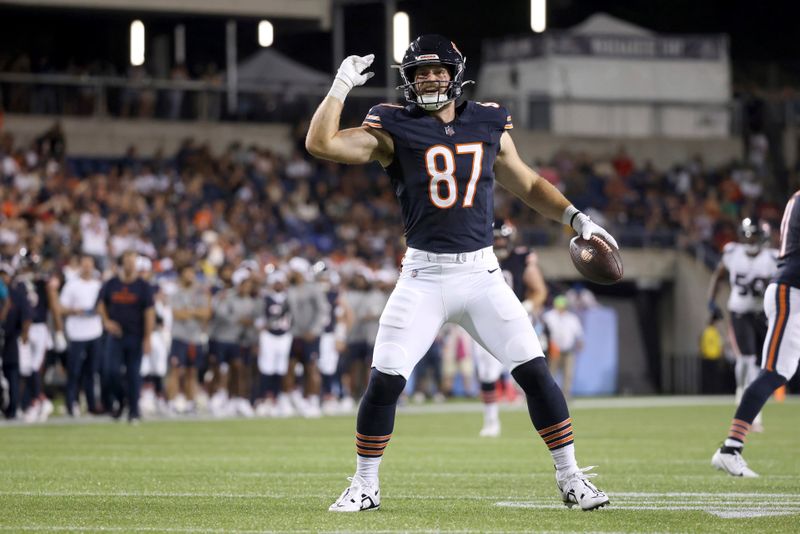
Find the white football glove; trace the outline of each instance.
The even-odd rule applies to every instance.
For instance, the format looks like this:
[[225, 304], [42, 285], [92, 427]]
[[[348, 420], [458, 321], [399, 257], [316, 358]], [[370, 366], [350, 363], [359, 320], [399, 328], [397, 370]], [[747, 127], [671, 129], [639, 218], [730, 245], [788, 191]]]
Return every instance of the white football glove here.
[[620, 249], [615, 239], [604, 229], [592, 221], [589, 216], [584, 214], [572, 205], [566, 208], [562, 217], [562, 222], [569, 225], [584, 239], [588, 239], [593, 235], [598, 235], [618, 249]]
[[338, 99], [343, 102], [350, 91], [355, 87], [365, 84], [368, 80], [374, 76], [374, 72], [364, 72], [373, 62], [375, 57], [373, 53], [362, 57], [355, 55], [345, 58], [338, 70], [334, 81], [328, 95]]

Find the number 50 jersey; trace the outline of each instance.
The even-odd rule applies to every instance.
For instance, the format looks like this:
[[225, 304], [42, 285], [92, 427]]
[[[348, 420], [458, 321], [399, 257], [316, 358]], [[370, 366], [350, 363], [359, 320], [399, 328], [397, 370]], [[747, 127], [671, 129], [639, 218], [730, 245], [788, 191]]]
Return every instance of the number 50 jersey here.
[[494, 164], [500, 149], [500, 138], [504, 131], [513, 128], [511, 117], [506, 109], [497, 104], [466, 101], [457, 107], [455, 120], [445, 124], [414, 105], [404, 107], [388, 104], [373, 106], [363, 121], [363, 126], [382, 129], [391, 135], [394, 142], [394, 159], [386, 169], [401, 206], [406, 238], [409, 247], [439, 253], [469, 252], [493, 245], [493, 204]]
[[729, 311], [737, 313], [755, 312], [759, 313], [763, 311], [763, 301], [764, 291], [777, 270], [777, 263], [778, 251], [773, 248], [763, 248], [756, 256], [748, 255], [743, 244], [732, 242], [724, 246], [722, 261], [729, 274], [731, 289], [728, 305]]

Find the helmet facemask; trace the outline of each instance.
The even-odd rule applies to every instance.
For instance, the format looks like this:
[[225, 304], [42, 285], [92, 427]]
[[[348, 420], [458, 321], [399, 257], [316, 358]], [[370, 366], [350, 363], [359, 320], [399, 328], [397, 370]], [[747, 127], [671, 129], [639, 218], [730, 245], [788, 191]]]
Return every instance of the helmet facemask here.
[[[403, 89], [406, 100], [415, 104], [427, 111], [436, 111], [460, 97], [462, 93], [462, 86], [469, 82], [463, 82], [464, 70], [464, 63], [453, 64], [437, 60], [419, 61], [403, 65], [399, 68], [403, 84], [397, 89]], [[417, 82], [415, 75], [417, 68], [425, 65], [442, 65], [450, 74], [450, 80], [426, 80]], [[421, 92], [419, 86], [436, 83], [438, 91], [431, 91]]]
[[[405, 53], [401, 65], [395, 65], [399, 69], [403, 84], [396, 89], [402, 89], [406, 100], [411, 103], [417, 105], [425, 111], [435, 111], [456, 100], [462, 95], [462, 87], [472, 81], [464, 81], [465, 69], [465, 58], [452, 41], [440, 35], [428, 34], [420, 36], [411, 43]], [[429, 80], [416, 82], [416, 68], [427, 65], [439, 65], [447, 69], [450, 75], [450, 81], [442, 81]], [[419, 88], [420, 84], [426, 85], [432, 82], [437, 83], [439, 91], [430, 91], [422, 92]]]
[[740, 241], [743, 245], [746, 253], [753, 256], [757, 255], [761, 250], [768, 239], [768, 232], [765, 232], [763, 227], [753, 220], [749, 218], [745, 218], [740, 225], [737, 232]]

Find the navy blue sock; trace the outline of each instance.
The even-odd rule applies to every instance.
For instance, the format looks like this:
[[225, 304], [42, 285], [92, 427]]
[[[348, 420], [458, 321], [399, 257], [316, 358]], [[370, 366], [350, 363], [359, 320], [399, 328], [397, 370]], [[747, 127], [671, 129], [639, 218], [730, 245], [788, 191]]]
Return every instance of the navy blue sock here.
[[393, 431], [397, 401], [405, 386], [406, 380], [402, 376], [385, 374], [373, 368], [367, 389], [360, 403], [357, 417], [356, 442], [358, 455], [373, 458], [382, 456], [384, 450], [388, 443]]
[[573, 443], [573, 437], [571, 421], [566, 401], [563, 394], [549, 372], [545, 359], [541, 357], [537, 357], [515, 368], [511, 374], [525, 392], [530, 418], [534, 426], [551, 451], [564, 447]]
[[268, 392], [272, 394], [275, 399], [280, 394], [282, 382], [282, 376], [278, 374], [273, 374], [268, 376], [269, 383], [268, 388]]
[[333, 389], [334, 375], [322, 374], [321, 377], [322, 384], [321, 385], [321, 392], [323, 396], [327, 396], [332, 394]]
[[728, 434], [727, 439], [739, 443], [743, 446], [754, 419], [761, 410], [775, 390], [785, 384], [787, 380], [782, 376], [774, 371], [762, 370], [759, 376], [746, 389], [738, 406]]
[[487, 404], [496, 403], [497, 401], [496, 385], [496, 381], [494, 382], [480, 382], [481, 398], [483, 403]]

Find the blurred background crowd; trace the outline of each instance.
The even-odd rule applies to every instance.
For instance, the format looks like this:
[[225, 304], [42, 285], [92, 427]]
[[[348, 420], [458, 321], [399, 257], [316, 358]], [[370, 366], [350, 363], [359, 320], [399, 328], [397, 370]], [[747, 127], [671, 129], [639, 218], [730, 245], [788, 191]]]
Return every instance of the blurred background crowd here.
[[[387, 176], [378, 166], [349, 167], [311, 160], [300, 146], [303, 124], [297, 127], [296, 151], [286, 159], [263, 147], [234, 144], [219, 151], [186, 139], [176, 154], [139, 155], [134, 146], [118, 158], [70, 158], [66, 139], [57, 122], [28, 146], [17, 146], [11, 132], [0, 137], [2, 184], [0, 191], [0, 253], [6, 286], [24, 296], [31, 313], [7, 316], [6, 345], [21, 337], [43, 363], [21, 375], [19, 391], [7, 382], [19, 379], [6, 373], [6, 389], [15, 392], [5, 415], [32, 421], [44, 419], [52, 410], [50, 396], [64, 397], [63, 410], [70, 414], [106, 412], [119, 418], [126, 395], [142, 386], [138, 381], [122, 382], [128, 366], [138, 365], [145, 385], [142, 406], [146, 412], [281, 415], [300, 413], [310, 416], [352, 409], [363, 389], [380, 313], [396, 280], [404, 248], [399, 208]], [[740, 162], [708, 170], [699, 157], [660, 171], [647, 164], [639, 168], [621, 146], [618, 152], [599, 159], [561, 150], [548, 161], [533, 162], [540, 173], [614, 232], [624, 246], [674, 246], [703, 251], [710, 259], [732, 238], [742, 215], [756, 215], [774, 223], [780, 216], [779, 206], [761, 200], [758, 166]], [[148, 288], [140, 297], [153, 308], [151, 339], [142, 361], [108, 361], [109, 308], [99, 315], [95, 305], [111, 279], [144, 279]], [[469, 343], [452, 341], [463, 333], [446, 330], [419, 371], [427, 378], [409, 383], [409, 393], [432, 398], [476, 394], [469, 364]], [[497, 214], [505, 228], [513, 228], [513, 247], [567, 242], [568, 234], [498, 191]], [[77, 292], [84, 297], [79, 307], [69, 300], [75, 280], [97, 281]], [[89, 345], [83, 332], [70, 334], [70, 321], [86, 322], [92, 334]], [[24, 321], [44, 327], [39, 336], [28, 336]], [[569, 288], [551, 284], [550, 307], [552, 296]], [[142, 326], [133, 325], [134, 337], [143, 338]], [[536, 322], [545, 308], [530, 309]], [[134, 409], [127, 414], [135, 420], [140, 414]]]

